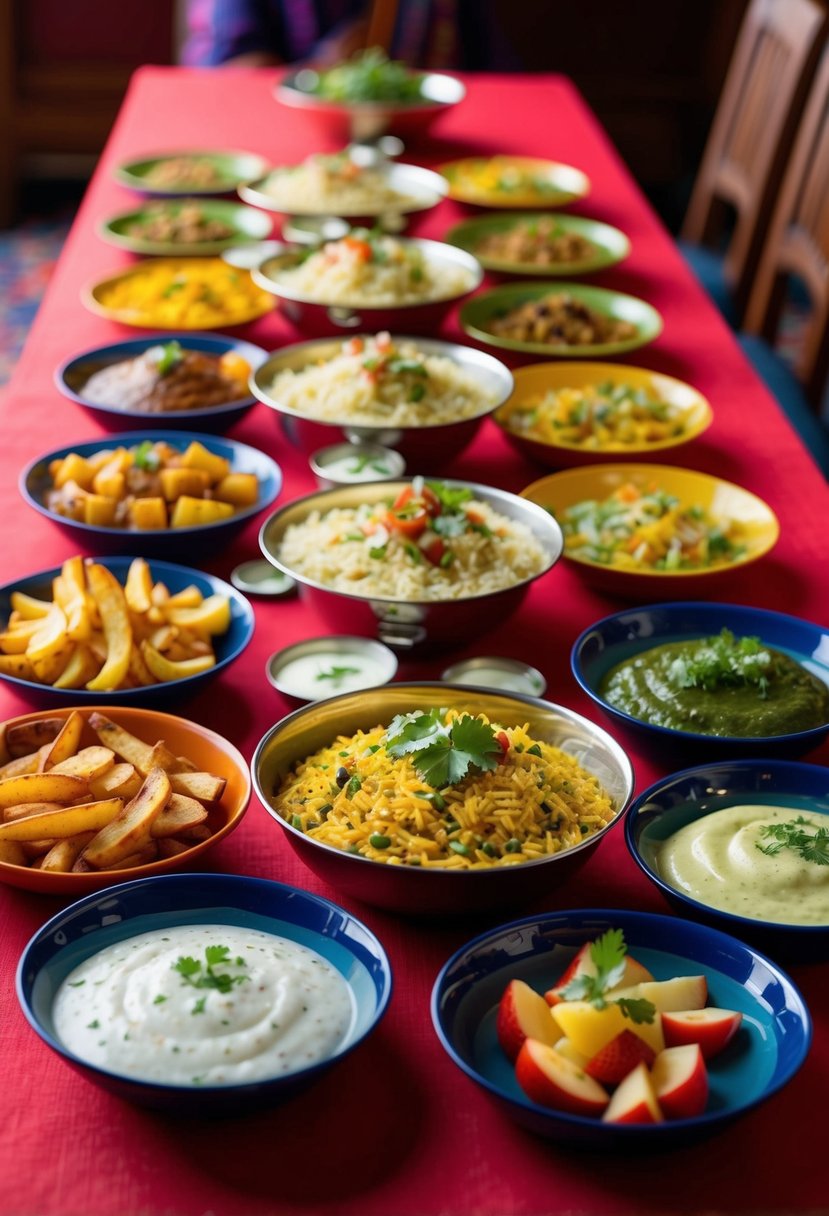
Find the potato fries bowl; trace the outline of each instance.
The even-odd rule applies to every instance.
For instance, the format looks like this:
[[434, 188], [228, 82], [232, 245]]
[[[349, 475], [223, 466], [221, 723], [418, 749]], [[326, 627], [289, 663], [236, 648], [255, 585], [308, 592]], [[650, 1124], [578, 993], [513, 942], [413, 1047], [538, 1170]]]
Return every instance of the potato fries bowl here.
[[[247, 763], [235, 747], [219, 734], [186, 719], [146, 709], [118, 707], [105, 715], [90, 706], [26, 714], [6, 721], [0, 731], [0, 882], [39, 893], [82, 895], [115, 883], [162, 873], [192, 864], [237, 826], [249, 804], [251, 785]], [[30, 837], [48, 821], [51, 836], [33, 841]], [[191, 803], [202, 803], [202, 816]]]
[[98, 561], [73, 557], [61, 566], [0, 587], [0, 619], [6, 626], [0, 633], [0, 677], [18, 688], [30, 700], [43, 705], [58, 701], [117, 704], [164, 703], [192, 694], [242, 653], [253, 634], [253, 611], [246, 598], [224, 581], [196, 570], [166, 562], [116, 557]]

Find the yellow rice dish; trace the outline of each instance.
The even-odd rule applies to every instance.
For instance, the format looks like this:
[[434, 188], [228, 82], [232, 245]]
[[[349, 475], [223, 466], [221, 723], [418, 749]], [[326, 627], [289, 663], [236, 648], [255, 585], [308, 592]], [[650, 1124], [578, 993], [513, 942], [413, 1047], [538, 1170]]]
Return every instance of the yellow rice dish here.
[[434, 709], [426, 713], [402, 715], [388, 725], [342, 737], [297, 764], [272, 797], [272, 806], [290, 825], [321, 843], [386, 864], [464, 870], [519, 864], [560, 853], [597, 833], [615, 817], [617, 811], [595, 777], [583, 769], [571, 755], [530, 735], [527, 726], [503, 727], [481, 715]]
[[231, 266], [219, 258], [188, 258], [151, 258], [116, 276], [101, 282], [93, 287], [87, 302], [94, 310], [128, 324], [169, 329], [200, 330], [242, 323], [263, 315], [274, 307], [273, 296], [257, 287], [248, 272]]

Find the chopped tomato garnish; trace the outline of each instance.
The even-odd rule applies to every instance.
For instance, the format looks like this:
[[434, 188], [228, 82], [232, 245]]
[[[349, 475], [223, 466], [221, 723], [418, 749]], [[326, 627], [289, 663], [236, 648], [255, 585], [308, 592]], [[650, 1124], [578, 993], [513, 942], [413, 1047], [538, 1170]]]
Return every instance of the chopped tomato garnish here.
[[446, 551], [446, 547], [444, 542], [440, 537], [436, 537], [423, 548], [424, 554], [430, 563], [436, 566], [440, 565]]
[[408, 506], [401, 509], [393, 509], [386, 514], [385, 523], [390, 530], [394, 530], [411, 539], [415, 539], [424, 532], [429, 522], [429, 517], [425, 509], [420, 505], [411, 510]]
[[387, 331], [382, 331], [375, 336], [375, 345], [378, 351], [379, 352], [386, 353], [392, 349], [392, 342], [390, 333]]
[[484, 524], [484, 517], [478, 512], [474, 510], [466, 510], [466, 516], [470, 523], [477, 524]]
[[427, 484], [423, 490], [422, 497], [431, 516], [436, 517], [442, 513], [442, 505], [440, 499]]
[[496, 741], [502, 749], [502, 754], [498, 761], [499, 763], [503, 763], [506, 759], [510, 749], [510, 741], [505, 731], [496, 732], [495, 739]]
[[411, 486], [406, 486], [398, 495], [392, 506], [392, 511], [397, 511], [403, 508], [408, 502], [414, 498], [414, 494]]
[[362, 353], [364, 346], [364, 342], [362, 338], [358, 337], [353, 337], [346, 342], [344, 346], [344, 352], [348, 355], [354, 356]]
[[342, 245], [352, 251], [360, 261], [367, 262], [371, 260], [373, 251], [370, 243], [359, 238], [351, 236], [342, 237]]

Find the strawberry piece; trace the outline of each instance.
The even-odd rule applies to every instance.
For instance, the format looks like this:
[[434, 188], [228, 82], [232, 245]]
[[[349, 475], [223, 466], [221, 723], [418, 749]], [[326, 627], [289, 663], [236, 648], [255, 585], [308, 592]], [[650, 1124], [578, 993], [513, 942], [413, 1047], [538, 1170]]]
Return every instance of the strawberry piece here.
[[590, 1076], [604, 1084], [618, 1084], [641, 1063], [650, 1066], [655, 1058], [655, 1052], [649, 1044], [629, 1030], [625, 1029], [608, 1043], [588, 1061], [585, 1070]]

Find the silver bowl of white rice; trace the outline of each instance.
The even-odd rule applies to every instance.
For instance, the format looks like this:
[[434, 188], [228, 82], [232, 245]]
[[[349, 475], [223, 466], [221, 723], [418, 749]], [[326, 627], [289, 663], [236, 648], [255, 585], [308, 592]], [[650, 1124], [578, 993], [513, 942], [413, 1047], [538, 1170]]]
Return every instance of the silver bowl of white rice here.
[[484, 273], [476, 258], [465, 251], [438, 241], [397, 237], [358, 229], [337, 240], [328, 241], [316, 247], [289, 248], [265, 260], [250, 273], [258, 286], [280, 298], [282, 313], [300, 329], [312, 335], [335, 335], [367, 329], [373, 332], [398, 329], [416, 333], [433, 333], [453, 305], [479, 287]]
[[250, 390], [259, 400], [277, 413], [286, 438], [306, 454], [338, 440], [379, 445], [396, 450], [411, 464], [437, 468], [453, 458], [474, 438], [486, 418], [512, 394], [513, 375], [497, 358], [468, 346], [434, 339], [380, 333], [376, 335], [359, 334], [343, 339], [315, 339], [275, 351], [250, 377]]
[[[374, 635], [397, 651], [423, 653], [468, 641], [495, 628], [517, 608], [535, 580], [547, 573], [560, 558], [564, 541], [558, 524], [546, 510], [509, 492], [466, 481], [413, 478], [343, 487], [306, 496], [274, 512], [263, 524], [259, 538], [261, 550], [273, 565], [299, 582], [301, 593], [339, 633]], [[417, 512], [429, 495], [441, 505], [430, 509], [418, 533]]]

